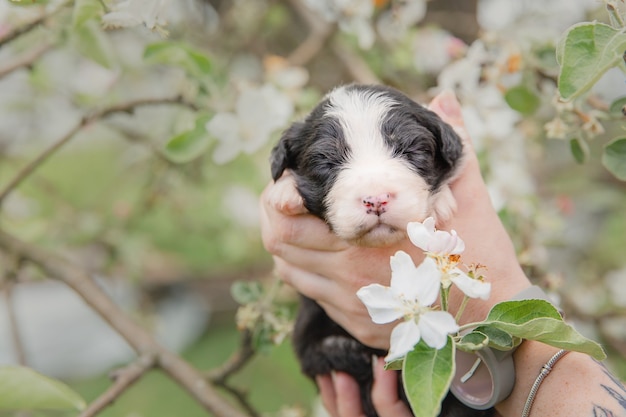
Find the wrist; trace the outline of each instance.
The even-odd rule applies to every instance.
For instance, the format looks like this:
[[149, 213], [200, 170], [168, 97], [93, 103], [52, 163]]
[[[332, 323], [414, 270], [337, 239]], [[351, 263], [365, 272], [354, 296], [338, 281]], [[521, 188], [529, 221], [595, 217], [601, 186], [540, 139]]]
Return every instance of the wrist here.
[[[507, 350], [497, 349], [487, 346], [472, 352], [467, 352], [459, 350], [456, 353], [456, 371], [450, 389], [453, 394], [462, 402], [471, 408], [482, 410], [490, 408], [505, 400], [515, 391], [519, 395], [526, 390], [525, 384], [518, 384], [518, 380], [527, 380], [528, 367], [524, 355], [528, 355], [528, 346], [532, 347], [534, 343], [527, 342]], [[538, 286], [531, 286], [514, 295], [510, 301], [534, 300], [547, 300], [547, 296]], [[549, 348], [553, 355], [559, 350], [546, 345], [539, 344], [538, 348], [544, 349]], [[524, 345], [519, 356], [517, 350]], [[524, 364], [524, 368], [517, 366], [519, 363]], [[544, 355], [538, 355], [540, 362]], [[518, 368], [524, 371], [518, 374]]]
[[503, 415], [521, 415], [525, 404], [533, 384], [542, 368], [560, 349], [535, 341], [529, 340], [525, 340], [519, 347], [513, 355], [513, 359], [515, 370], [515, 381], [513, 389], [509, 397], [496, 405], [496, 409]]

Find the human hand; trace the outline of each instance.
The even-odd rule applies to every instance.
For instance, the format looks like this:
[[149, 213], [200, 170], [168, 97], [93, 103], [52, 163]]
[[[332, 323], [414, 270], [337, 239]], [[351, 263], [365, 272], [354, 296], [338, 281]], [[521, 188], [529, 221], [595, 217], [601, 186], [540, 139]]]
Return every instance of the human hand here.
[[[367, 248], [351, 246], [337, 238], [323, 221], [307, 213], [295, 189], [293, 178], [287, 173], [274, 184], [268, 185], [262, 195], [261, 213], [263, 241], [267, 250], [274, 255], [277, 274], [301, 293], [317, 301], [332, 319], [366, 345], [385, 349], [389, 348], [389, 336], [394, 324], [382, 325], [373, 324], [364, 306], [356, 296], [357, 289], [374, 282], [388, 285], [391, 274], [388, 258], [399, 249], [411, 254], [417, 265], [424, 255], [406, 239], [390, 247], [380, 248]], [[471, 300], [460, 322], [481, 321], [493, 304], [508, 299], [530, 285], [518, 263], [512, 242], [494, 210], [479, 169], [479, 165], [463, 122], [460, 105], [452, 93], [446, 92], [436, 96], [429, 108], [454, 128], [464, 141], [465, 155], [462, 170], [450, 187], [459, 207], [452, 219], [438, 227], [442, 229], [455, 229], [467, 245], [462, 259], [466, 264], [479, 263], [487, 267], [487, 279], [493, 284], [489, 301]], [[461, 304], [462, 294], [453, 290], [450, 295], [450, 310], [454, 315], [456, 306]]]
[[[348, 374], [341, 372], [336, 372], [332, 375], [317, 375], [316, 381], [324, 407], [332, 417], [363, 417], [363, 412], [359, 392], [359, 387], [356, 381]], [[399, 399], [398, 394], [397, 378], [396, 371], [388, 371], [384, 369], [384, 362], [383, 358], [377, 358], [373, 364], [374, 383], [372, 390], [372, 401], [379, 417], [414, 417], [405, 403]]]

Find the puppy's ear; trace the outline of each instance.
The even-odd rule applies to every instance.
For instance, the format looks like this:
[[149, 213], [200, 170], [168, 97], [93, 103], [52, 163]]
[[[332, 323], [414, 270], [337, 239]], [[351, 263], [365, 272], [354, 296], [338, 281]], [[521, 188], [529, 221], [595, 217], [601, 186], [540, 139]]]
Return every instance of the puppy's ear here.
[[294, 167], [296, 162], [295, 146], [302, 133], [304, 123], [296, 122], [289, 127], [282, 135], [278, 143], [272, 150], [270, 159], [271, 161], [271, 171], [272, 177], [275, 181], [281, 176], [285, 169]]
[[463, 154], [463, 144], [461, 139], [450, 125], [439, 119], [439, 128], [440, 134], [438, 139], [440, 140], [440, 157], [450, 169], [454, 170], [455, 166], [458, 165]]

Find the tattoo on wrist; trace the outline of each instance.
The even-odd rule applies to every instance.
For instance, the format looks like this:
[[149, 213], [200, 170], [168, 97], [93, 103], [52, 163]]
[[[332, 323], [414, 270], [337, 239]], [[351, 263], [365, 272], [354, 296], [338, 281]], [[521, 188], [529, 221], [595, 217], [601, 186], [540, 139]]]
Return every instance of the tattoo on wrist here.
[[[626, 389], [622, 382], [609, 372], [605, 365], [597, 360], [596, 363], [602, 366], [604, 374], [611, 380], [613, 384], [601, 384], [601, 387], [616, 401], [623, 411], [626, 411]], [[592, 417], [615, 417], [616, 415], [614, 412], [607, 408], [596, 404], [594, 404]]]

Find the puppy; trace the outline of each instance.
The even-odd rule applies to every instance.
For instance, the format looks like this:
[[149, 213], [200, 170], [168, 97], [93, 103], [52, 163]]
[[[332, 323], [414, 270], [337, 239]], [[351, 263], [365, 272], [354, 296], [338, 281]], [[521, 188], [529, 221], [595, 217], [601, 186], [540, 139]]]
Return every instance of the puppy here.
[[[353, 245], [368, 247], [385, 247], [406, 238], [406, 224], [432, 216], [439, 222], [450, 218], [457, 206], [448, 185], [460, 169], [463, 153], [462, 143], [451, 127], [443, 122], [438, 116], [394, 89], [382, 86], [354, 84], [337, 88], [328, 94], [313, 110], [303, 122], [296, 122], [286, 130], [271, 154], [272, 179], [277, 180], [285, 170], [290, 170], [304, 205], [309, 212], [325, 221], [337, 236]], [[371, 355], [385, 356], [386, 352], [370, 348], [360, 343], [330, 319], [316, 302], [303, 296], [294, 331], [294, 347], [304, 373], [310, 377], [336, 370], [351, 374], [359, 383], [364, 412], [369, 417], [377, 416], [371, 401], [372, 375]], [[492, 410], [478, 411], [467, 408], [449, 394], [443, 404], [441, 417], [492, 416]]]

